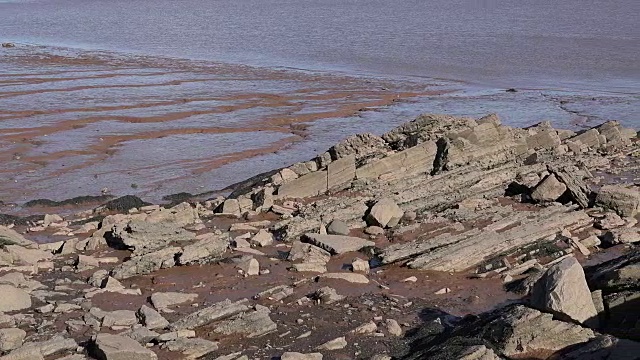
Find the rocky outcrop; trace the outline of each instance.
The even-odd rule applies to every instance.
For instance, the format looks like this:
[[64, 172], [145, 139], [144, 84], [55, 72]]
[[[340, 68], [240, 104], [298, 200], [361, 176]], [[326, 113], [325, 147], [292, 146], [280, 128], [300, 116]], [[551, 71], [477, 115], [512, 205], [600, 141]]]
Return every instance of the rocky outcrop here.
[[476, 228], [456, 235], [446, 234], [427, 239], [420, 239], [412, 242], [388, 246], [380, 252], [381, 261], [386, 264], [404, 260], [410, 268], [443, 271], [463, 271], [481, 263], [493, 255], [503, 253], [541, 241], [565, 229], [578, 228], [588, 224], [592, 221], [587, 214], [582, 211], [575, 211], [562, 205], [555, 205], [541, 210], [534, 214], [521, 213], [487, 226], [482, 229]]
[[585, 269], [588, 284], [592, 290], [597, 291], [601, 294], [603, 311], [600, 317], [602, 321], [601, 328], [614, 335], [640, 341], [640, 314], [637, 310], [640, 303], [640, 250], [633, 248], [629, 253], [595, 266]]
[[592, 330], [570, 323], [554, 320], [553, 316], [521, 305], [514, 305], [475, 317], [464, 319], [450, 330], [439, 335], [426, 337], [417, 339], [409, 353], [401, 359], [447, 359], [463, 354], [474, 354], [486, 356], [490, 358], [522, 358], [530, 354], [543, 353], [552, 353], [574, 345], [588, 342], [596, 336]]

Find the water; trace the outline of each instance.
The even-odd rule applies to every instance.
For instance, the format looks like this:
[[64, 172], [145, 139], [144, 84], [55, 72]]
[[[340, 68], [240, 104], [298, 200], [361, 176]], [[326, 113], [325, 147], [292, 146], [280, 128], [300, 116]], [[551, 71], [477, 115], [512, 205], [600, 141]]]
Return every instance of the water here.
[[182, 58], [215, 60], [255, 65], [364, 72], [454, 79], [506, 87], [549, 87], [638, 92], [640, 78], [640, 0], [533, 0], [511, 1], [483, 0], [197, 0], [18, 0], [0, 4], [0, 36], [5, 40], [174, 56]]

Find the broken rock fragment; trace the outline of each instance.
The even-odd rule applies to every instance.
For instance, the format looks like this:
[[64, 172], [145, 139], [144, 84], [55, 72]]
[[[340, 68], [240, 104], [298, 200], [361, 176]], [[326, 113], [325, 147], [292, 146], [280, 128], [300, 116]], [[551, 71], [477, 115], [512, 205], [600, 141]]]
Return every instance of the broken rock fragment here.
[[532, 199], [537, 202], [552, 202], [557, 200], [567, 189], [566, 185], [558, 180], [554, 174], [550, 174], [536, 186], [536, 188], [532, 191], [531, 196]]
[[373, 226], [379, 226], [383, 228], [396, 226], [401, 219], [404, 213], [400, 207], [390, 198], [383, 198], [376, 203], [370, 210], [366, 217], [367, 223]]

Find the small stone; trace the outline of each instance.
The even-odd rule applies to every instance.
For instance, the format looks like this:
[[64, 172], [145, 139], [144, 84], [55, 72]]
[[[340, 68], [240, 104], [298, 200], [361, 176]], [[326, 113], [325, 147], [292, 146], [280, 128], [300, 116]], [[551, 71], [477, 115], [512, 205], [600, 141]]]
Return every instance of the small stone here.
[[413, 276], [406, 278], [401, 281], [403, 282], [414, 282], [414, 284], [418, 280], [416, 276]]
[[260, 269], [259, 262], [254, 258], [249, 258], [247, 259], [241, 260], [237, 265], [238, 268], [242, 270], [244, 274], [251, 276], [259, 275]]
[[447, 294], [448, 293], [452, 291], [448, 288], [443, 288], [434, 293], [437, 295]]
[[221, 207], [221, 213], [225, 215], [230, 215], [238, 217], [240, 217], [241, 213], [240, 204], [238, 200], [236, 199], [229, 199], [225, 200]]
[[337, 235], [349, 235], [350, 231], [348, 224], [346, 222], [339, 220], [333, 220], [327, 227], [326, 229], [328, 234]]
[[384, 234], [384, 229], [378, 226], [370, 226], [364, 229], [364, 233], [369, 234], [367, 235], [372, 235], [376, 236]]
[[401, 208], [390, 198], [383, 198], [376, 203], [370, 210], [366, 217], [368, 224], [383, 227], [391, 227], [396, 226], [404, 214]]
[[137, 315], [143, 325], [145, 325], [148, 329], [152, 330], [165, 328], [169, 326], [169, 323], [160, 313], [146, 305], [142, 305], [142, 307], [138, 310]]
[[377, 326], [375, 322], [371, 321], [362, 325], [361, 325], [353, 330], [352, 331], [353, 333], [358, 334], [369, 334], [373, 333], [377, 331]]
[[345, 338], [346, 337], [341, 337], [334, 339], [327, 342], [321, 345], [316, 348], [318, 350], [326, 350], [330, 351], [333, 350], [337, 350], [345, 348], [348, 344]]
[[386, 318], [385, 323], [388, 333], [394, 336], [400, 337], [403, 333], [403, 331], [401, 327], [397, 321], [393, 319], [387, 319]]
[[272, 245], [274, 241], [273, 236], [270, 232], [264, 229], [260, 229], [257, 234], [251, 238], [251, 244], [252, 244], [263, 247], [267, 246]]
[[409, 222], [414, 221], [417, 217], [417, 213], [414, 211], [408, 211], [404, 213], [403, 218], [404, 220]]
[[550, 174], [536, 186], [536, 188], [532, 191], [531, 196], [532, 199], [538, 202], [552, 202], [558, 199], [567, 189], [566, 185], [558, 180], [554, 174]]
[[585, 276], [582, 267], [574, 257], [568, 257], [550, 267], [542, 277], [535, 285], [531, 294], [532, 304], [538, 308], [545, 310], [580, 323], [596, 318], [597, 314]]
[[353, 260], [352, 265], [352, 270], [355, 272], [359, 272], [368, 273], [370, 270], [370, 266], [368, 261], [357, 258]]
[[600, 239], [597, 236], [593, 235], [592, 235], [580, 241], [582, 244], [583, 245], [588, 248], [591, 247], [599, 246], [601, 243]]
[[324, 287], [319, 289], [313, 294], [313, 298], [324, 304], [331, 304], [342, 300], [346, 297], [338, 294], [337, 294], [336, 290], [332, 288], [328, 287]]

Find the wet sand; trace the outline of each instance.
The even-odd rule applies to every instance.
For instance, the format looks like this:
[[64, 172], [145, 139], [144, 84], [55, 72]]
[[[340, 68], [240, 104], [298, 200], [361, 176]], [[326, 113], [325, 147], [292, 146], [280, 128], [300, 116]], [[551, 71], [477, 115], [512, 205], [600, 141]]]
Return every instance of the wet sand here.
[[[18, 47], [3, 53], [0, 78], [0, 161], [5, 165], [0, 171], [3, 181], [0, 197], [4, 202], [20, 202], [35, 198], [61, 199], [82, 193], [97, 194], [105, 187], [116, 193], [133, 192], [159, 199], [161, 193], [170, 193], [171, 182], [187, 180], [231, 163], [282, 150], [306, 138], [308, 125], [318, 120], [352, 117], [364, 111], [380, 109], [400, 101], [441, 93], [425, 83], [393, 82], [352, 77], [251, 68], [245, 66], [141, 57], [120, 57], [103, 53], [57, 55], [38, 47]], [[202, 180], [199, 185], [208, 190], [217, 189], [223, 182], [209, 184]]]
[[[165, 195], [183, 192], [198, 194], [222, 189], [243, 179], [315, 156], [348, 135], [365, 132], [381, 133], [424, 112], [471, 116], [484, 115], [486, 111], [497, 111], [508, 125], [525, 126], [549, 119], [561, 127], [579, 129], [603, 120], [618, 119], [624, 124], [634, 123], [638, 100], [633, 94], [579, 92], [554, 89], [519, 89], [515, 94], [501, 89], [478, 88], [465, 83], [433, 79], [373, 76], [253, 67], [212, 62], [17, 44], [15, 48], [1, 49], [0, 64], [0, 177], [0, 201], [10, 204], [41, 198], [61, 200], [81, 195], [99, 195], [103, 191], [115, 195], [134, 194], [156, 203]], [[14, 206], [4, 206], [2, 212], [18, 212]]]

